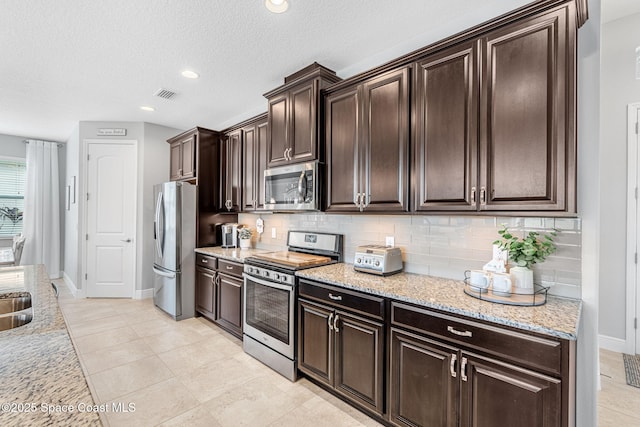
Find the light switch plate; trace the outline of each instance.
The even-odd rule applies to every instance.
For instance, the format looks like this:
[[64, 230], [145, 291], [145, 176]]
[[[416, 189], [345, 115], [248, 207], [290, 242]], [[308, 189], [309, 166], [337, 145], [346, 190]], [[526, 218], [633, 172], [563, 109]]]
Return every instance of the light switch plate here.
[[394, 247], [394, 245], [395, 241], [394, 236], [386, 236], [385, 241], [385, 246], [390, 247]]
[[277, 236], [276, 227], [272, 227], [271, 232], [271, 238], [273, 238], [273, 239], [277, 238]]
[[256, 221], [256, 230], [258, 234], [262, 234], [264, 231], [264, 221], [262, 218], [258, 218]]

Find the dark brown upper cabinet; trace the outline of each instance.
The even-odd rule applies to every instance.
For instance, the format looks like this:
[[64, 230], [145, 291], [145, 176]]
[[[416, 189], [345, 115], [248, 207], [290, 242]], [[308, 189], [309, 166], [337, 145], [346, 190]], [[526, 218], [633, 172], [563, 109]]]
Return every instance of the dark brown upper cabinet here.
[[551, 10], [521, 19], [488, 32], [482, 36], [428, 55], [414, 65], [416, 72], [414, 98], [416, 117], [413, 153], [413, 211], [539, 211], [576, 213], [575, 37], [576, 33], [575, 11], [570, 3]]
[[367, 80], [360, 84], [327, 94], [325, 102], [326, 115], [327, 167], [327, 212], [353, 211], [408, 211], [409, 149], [409, 131], [410, 127], [409, 106], [409, 68], [405, 67]]
[[241, 129], [237, 129], [224, 135], [221, 152], [221, 159], [223, 160], [221, 166], [221, 209], [222, 212], [239, 212], [242, 204], [242, 142], [243, 134]]
[[332, 71], [316, 63], [286, 78], [284, 85], [264, 95], [268, 98], [268, 132], [267, 153], [268, 167], [280, 166], [288, 164], [311, 161], [318, 158], [318, 143], [321, 139], [319, 126], [321, 122], [320, 113], [320, 90], [341, 79]]
[[243, 178], [243, 194], [242, 211], [249, 211], [264, 209], [264, 172], [267, 166], [267, 116], [263, 115], [254, 122], [248, 124], [242, 128], [243, 134], [243, 151], [244, 155], [242, 159], [243, 163], [242, 167], [244, 171]]
[[483, 45], [480, 108], [480, 156], [479, 209], [484, 210], [504, 210], [575, 211], [576, 164], [575, 105], [575, 18], [567, 6], [493, 31], [481, 39]]
[[198, 177], [198, 173], [209, 166], [209, 162], [214, 159], [200, 157], [201, 152], [217, 142], [218, 133], [204, 128], [197, 127], [171, 138], [167, 141], [170, 145], [170, 181], [188, 181], [195, 182]]
[[413, 152], [414, 183], [413, 188], [413, 210], [418, 211], [449, 210], [476, 210], [473, 199], [473, 190], [477, 185], [478, 125], [478, 75], [477, 70], [478, 42], [468, 42], [431, 55], [415, 65], [415, 88], [414, 92], [416, 111], [415, 117], [416, 143]]

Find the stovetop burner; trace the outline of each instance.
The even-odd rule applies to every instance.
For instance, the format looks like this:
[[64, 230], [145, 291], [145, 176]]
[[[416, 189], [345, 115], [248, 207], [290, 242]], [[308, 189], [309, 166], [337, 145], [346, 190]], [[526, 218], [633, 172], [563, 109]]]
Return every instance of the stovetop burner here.
[[281, 271], [294, 271], [328, 264], [342, 261], [342, 244], [343, 236], [336, 234], [311, 232], [289, 231], [287, 240], [289, 250], [257, 254], [245, 259], [245, 264], [259, 266], [265, 268], [272, 268]]

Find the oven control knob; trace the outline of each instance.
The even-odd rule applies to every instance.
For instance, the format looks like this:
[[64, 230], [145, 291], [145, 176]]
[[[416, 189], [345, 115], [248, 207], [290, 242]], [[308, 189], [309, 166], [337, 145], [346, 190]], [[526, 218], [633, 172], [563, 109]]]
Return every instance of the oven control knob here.
[[375, 266], [378, 267], [380, 266], [380, 261], [378, 260], [375, 261]]
[[362, 262], [362, 258], [358, 258], [356, 261], [357, 264], [361, 264]]
[[273, 279], [277, 281], [280, 280], [280, 274], [276, 273], [274, 273]]
[[269, 271], [264, 271], [263, 273], [264, 277], [269, 277], [270, 275]]

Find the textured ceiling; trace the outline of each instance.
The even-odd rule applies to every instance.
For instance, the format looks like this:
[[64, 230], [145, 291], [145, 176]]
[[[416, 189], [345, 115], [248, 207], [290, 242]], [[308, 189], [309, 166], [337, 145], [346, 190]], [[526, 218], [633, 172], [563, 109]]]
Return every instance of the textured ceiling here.
[[[78, 121], [145, 121], [182, 129], [198, 126], [222, 129], [266, 110], [266, 101], [262, 94], [282, 84], [284, 77], [315, 61], [338, 72], [341, 77], [348, 77], [525, 4], [531, 0], [289, 0], [290, 9], [279, 16], [267, 11], [262, 0], [234, 0], [225, 2], [217, 0], [2, 0], [0, 20], [0, 134], [65, 141]], [[179, 94], [170, 100], [154, 97], [153, 93], [162, 86]], [[188, 67], [202, 75], [198, 80], [186, 80], [179, 73]], [[155, 106], [156, 112], [140, 111], [141, 104]]]

